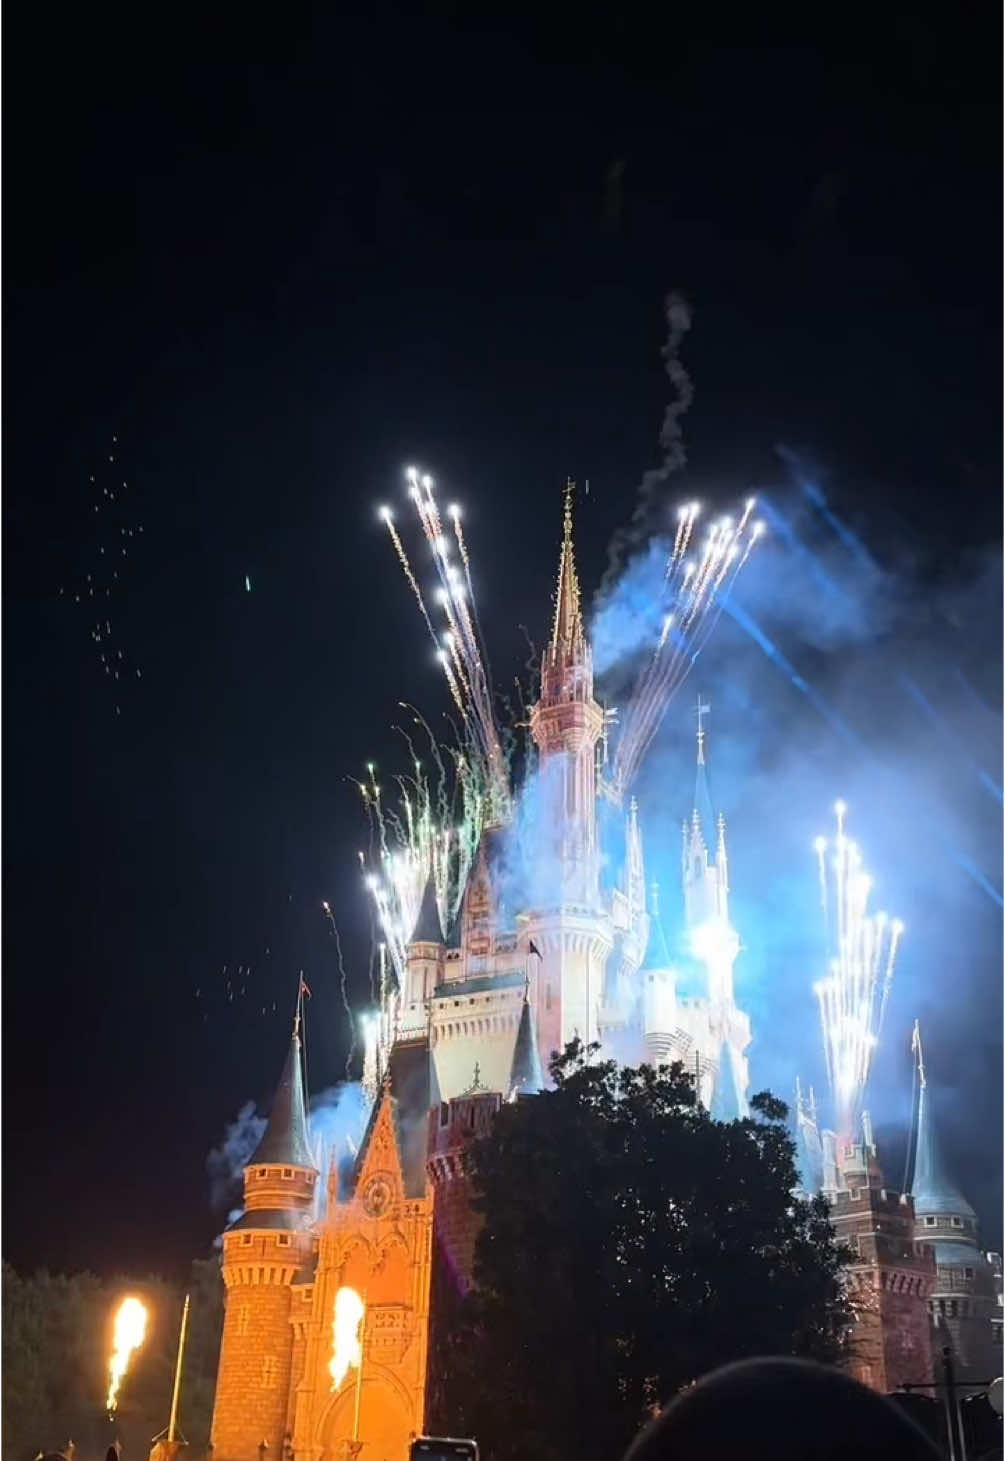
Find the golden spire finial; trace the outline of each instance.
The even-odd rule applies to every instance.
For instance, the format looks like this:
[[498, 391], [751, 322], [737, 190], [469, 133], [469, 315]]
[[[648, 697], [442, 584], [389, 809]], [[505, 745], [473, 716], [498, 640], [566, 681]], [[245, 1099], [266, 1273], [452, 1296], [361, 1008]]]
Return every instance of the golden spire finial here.
[[572, 529], [572, 501], [575, 484], [569, 476], [564, 488], [563, 538], [561, 548], [552, 645], [552, 653], [567, 652], [580, 647], [583, 637], [578, 579], [575, 563]]

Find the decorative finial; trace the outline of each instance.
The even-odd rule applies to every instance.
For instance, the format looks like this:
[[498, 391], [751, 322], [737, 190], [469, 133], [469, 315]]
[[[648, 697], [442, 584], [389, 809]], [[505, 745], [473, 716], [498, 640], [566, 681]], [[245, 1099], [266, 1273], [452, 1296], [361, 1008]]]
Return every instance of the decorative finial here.
[[564, 537], [566, 541], [571, 541], [572, 531], [572, 505], [575, 483], [570, 475], [567, 479], [564, 490]]
[[923, 1060], [923, 1053], [920, 1032], [920, 1021], [915, 1019], [912, 1035], [912, 1050], [916, 1055], [919, 1086], [923, 1091], [927, 1084]]
[[704, 748], [705, 731], [704, 726], [704, 716], [709, 713], [711, 706], [703, 701], [699, 692], [696, 709], [697, 721], [697, 763], [700, 767], [705, 765]]

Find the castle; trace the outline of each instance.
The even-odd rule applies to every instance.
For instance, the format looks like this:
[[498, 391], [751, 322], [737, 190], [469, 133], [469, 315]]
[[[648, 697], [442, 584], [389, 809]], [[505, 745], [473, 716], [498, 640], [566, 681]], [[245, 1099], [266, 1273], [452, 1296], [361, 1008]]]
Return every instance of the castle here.
[[[735, 1001], [732, 972], [740, 943], [730, 921], [725, 824], [712, 813], [706, 778], [704, 712], [699, 700], [695, 797], [683, 839], [684, 947], [670, 947], [646, 876], [638, 809], [605, 780], [604, 712], [594, 695], [592, 653], [583, 622], [567, 493], [552, 635], [542, 658], [539, 699], [530, 712], [530, 728], [537, 751], [535, 845], [527, 850], [531, 892], [514, 907], [513, 883], [505, 876], [510, 829], [502, 824], [485, 828], [455, 923], [444, 930], [432, 879], [427, 883], [400, 973], [388, 971], [366, 1053], [364, 1080], [373, 1097], [371, 1116], [350, 1175], [323, 1175], [310, 1141], [296, 1027], [265, 1134], [244, 1171], [245, 1210], [222, 1237], [226, 1305], [212, 1433], [216, 1461], [264, 1461], [265, 1453], [325, 1461], [365, 1448], [371, 1461], [402, 1461], [410, 1437], [424, 1432], [436, 1390], [435, 1356], [445, 1285], [461, 1291], [470, 1282], [477, 1222], [471, 1209], [465, 1151], [506, 1100], [542, 1089], [550, 1056], [574, 1038], [597, 1040], [623, 1060], [681, 1061], [695, 1073], [699, 1098], [721, 1120], [746, 1115], [750, 1023]], [[926, 1303], [940, 1301], [934, 1266], [923, 1246], [907, 1297], [927, 1320]], [[939, 1241], [977, 1236], [937, 1209]], [[904, 1234], [893, 1284], [900, 1295], [914, 1240]], [[859, 1245], [870, 1276], [886, 1268]], [[884, 1389], [891, 1375], [877, 1364], [871, 1381]], [[690, 988], [682, 991], [678, 971], [690, 964]], [[929, 1209], [919, 1205], [917, 1222], [927, 1225]]]

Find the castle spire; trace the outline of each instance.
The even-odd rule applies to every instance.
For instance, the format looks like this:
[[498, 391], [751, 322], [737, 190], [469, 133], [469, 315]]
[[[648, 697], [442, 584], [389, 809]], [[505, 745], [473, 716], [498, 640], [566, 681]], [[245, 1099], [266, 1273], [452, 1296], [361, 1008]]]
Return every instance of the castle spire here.
[[267, 1125], [261, 1140], [248, 1165], [285, 1164], [314, 1170], [315, 1164], [309, 1141], [300, 1050], [300, 1003], [299, 998], [290, 1045]]
[[561, 547], [553, 629], [550, 651], [552, 660], [566, 660], [580, 657], [585, 644], [580, 603], [580, 593], [573, 541], [572, 495], [575, 485], [570, 477], [567, 481], [564, 491], [563, 539]]
[[409, 943], [414, 944], [420, 942], [438, 944], [442, 944], [444, 940], [436, 896], [433, 874], [429, 872], [415, 925]]
[[525, 990], [512, 1061], [509, 1086], [511, 1099], [522, 1094], [534, 1094], [544, 1089], [545, 1085], [527, 991]]
[[696, 707], [697, 727], [697, 750], [693, 821], [700, 830], [703, 840], [708, 837], [715, 822], [710, 793], [708, 787], [705, 753], [706, 732], [704, 726], [704, 718], [709, 714], [711, 707], [708, 703], [704, 702], [699, 694]]
[[974, 1219], [974, 1211], [947, 1168], [934, 1124], [922, 1055], [920, 1030], [916, 1021], [911, 1044], [916, 1054], [919, 1082], [918, 1115], [915, 1164], [912, 1185], [915, 1211], [918, 1216], [946, 1214]]

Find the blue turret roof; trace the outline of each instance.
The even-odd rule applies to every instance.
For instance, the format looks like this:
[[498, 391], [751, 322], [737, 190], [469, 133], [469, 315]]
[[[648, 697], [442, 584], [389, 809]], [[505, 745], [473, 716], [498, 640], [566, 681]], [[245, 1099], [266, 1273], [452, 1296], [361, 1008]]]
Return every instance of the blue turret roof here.
[[518, 1028], [511, 1068], [509, 1089], [511, 1094], [533, 1094], [541, 1091], [545, 1086], [529, 1001], [525, 994]]
[[961, 1192], [945, 1163], [935, 1128], [929, 1090], [923, 1084], [919, 1095], [918, 1128], [912, 1193], [916, 1215], [948, 1214], [975, 1219], [974, 1210]]
[[409, 943], [420, 942], [442, 944], [444, 939], [437, 902], [433, 877], [431, 873], [427, 880], [415, 926]]

